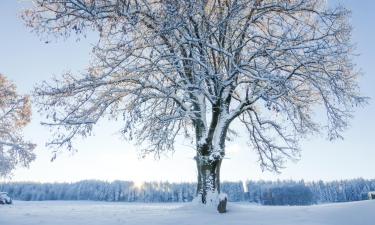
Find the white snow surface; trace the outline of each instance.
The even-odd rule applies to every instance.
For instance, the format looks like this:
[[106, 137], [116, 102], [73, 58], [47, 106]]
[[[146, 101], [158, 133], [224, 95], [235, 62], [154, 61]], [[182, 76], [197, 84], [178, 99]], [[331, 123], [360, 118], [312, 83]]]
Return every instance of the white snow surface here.
[[228, 212], [224, 214], [220, 214], [211, 208], [198, 206], [191, 203], [116, 203], [81, 201], [53, 201], [31, 202], [15, 201], [13, 205], [0, 205], [0, 225], [155, 225], [238, 225], [244, 224], [249, 225], [375, 225], [375, 201], [367, 201], [307, 206], [262, 206], [245, 203], [228, 203]]

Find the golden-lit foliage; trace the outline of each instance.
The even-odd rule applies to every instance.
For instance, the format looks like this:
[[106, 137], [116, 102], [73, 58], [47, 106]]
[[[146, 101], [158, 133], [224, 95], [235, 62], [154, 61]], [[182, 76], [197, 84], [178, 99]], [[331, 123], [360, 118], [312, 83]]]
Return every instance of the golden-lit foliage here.
[[31, 152], [35, 147], [35, 145], [29, 142], [25, 142], [22, 138], [21, 133], [23, 128], [30, 122], [31, 116], [31, 105], [29, 96], [19, 96], [16, 91], [16, 87], [13, 83], [6, 79], [4, 75], [0, 74], [0, 176], [8, 176], [17, 165], [27, 166], [36, 156]]

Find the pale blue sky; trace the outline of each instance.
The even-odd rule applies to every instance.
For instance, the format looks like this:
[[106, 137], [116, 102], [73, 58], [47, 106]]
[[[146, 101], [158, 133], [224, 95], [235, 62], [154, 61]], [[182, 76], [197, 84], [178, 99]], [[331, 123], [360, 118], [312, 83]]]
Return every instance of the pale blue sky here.
[[[151, 157], [144, 159], [138, 159], [135, 147], [120, 138], [116, 134], [118, 123], [103, 121], [95, 130], [95, 136], [82, 140], [77, 143], [79, 151], [74, 154], [66, 153], [59, 156], [55, 162], [50, 162], [51, 152], [44, 145], [49, 135], [48, 129], [39, 125], [40, 119], [39, 115], [35, 111], [31, 125], [25, 130], [25, 137], [38, 144], [36, 151], [37, 157], [29, 169], [17, 169], [12, 180], [28, 180], [45, 182], [62, 181], [75, 181], [83, 179], [122, 180], [149, 181], [153, 180], [174, 181], [195, 181], [196, 177], [195, 164], [193, 160], [194, 150], [180, 143], [175, 154], [156, 161]], [[302, 149], [302, 159], [296, 163], [289, 162], [281, 174], [266, 172], [262, 173], [256, 161], [256, 156], [243, 140], [227, 144], [227, 159], [223, 162], [222, 171], [222, 180], [271, 179], [289, 179], [322, 180], [344, 179], [361, 177], [368, 178], [375, 178], [375, 150], [374, 145], [375, 107], [372, 99], [369, 106], [357, 110], [343, 141], [328, 142], [324, 137], [313, 137], [301, 143]], [[83, 71], [88, 66], [90, 50], [90, 40], [83, 40], [76, 42], [74, 38], [65, 41], [61, 40], [46, 44], [34, 34], [30, 33], [19, 18], [19, 13], [26, 3], [13, 0], [0, 0], [0, 72], [7, 76], [16, 83], [21, 93], [28, 93], [36, 83], [69, 70], [73, 72]], [[357, 51], [360, 55], [356, 58], [356, 62], [364, 74], [360, 83], [363, 94], [375, 100], [375, 78], [373, 74], [375, 70], [375, 15], [372, 11], [375, 7], [375, 0], [345, 0], [340, 2], [352, 10], [353, 42], [357, 44]], [[91, 43], [96, 39], [92, 38]]]

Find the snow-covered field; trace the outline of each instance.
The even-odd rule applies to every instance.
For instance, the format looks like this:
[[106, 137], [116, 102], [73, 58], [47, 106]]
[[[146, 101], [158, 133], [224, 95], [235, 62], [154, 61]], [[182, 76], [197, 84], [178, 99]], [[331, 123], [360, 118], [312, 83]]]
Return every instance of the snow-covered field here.
[[242, 203], [229, 203], [228, 213], [224, 214], [218, 214], [212, 209], [195, 206], [189, 203], [181, 204], [163, 204], [123, 203], [113, 203], [82, 201], [57, 201], [29, 202], [15, 201], [14, 205], [0, 205], [0, 225], [100, 225], [156, 225], [160, 224], [167, 225], [247, 225], [375, 225], [375, 201], [368, 201], [307, 206], [261, 206]]

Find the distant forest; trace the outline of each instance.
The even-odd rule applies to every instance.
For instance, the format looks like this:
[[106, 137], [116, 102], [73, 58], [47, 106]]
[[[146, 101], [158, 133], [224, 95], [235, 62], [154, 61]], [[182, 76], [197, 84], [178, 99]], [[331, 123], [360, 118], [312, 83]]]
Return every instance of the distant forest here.
[[[11, 197], [16, 200], [34, 201], [53, 200], [84, 200], [126, 202], [187, 202], [192, 200], [195, 195], [196, 189], [196, 183], [190, 183], [149, 182], [142, 185], [142, 187], [137, 187], [132, 181], [119, 181], [107, 182], [95, 180], [87, 180], [74, 183], [46, 183], [20, 182], [0, 183], [0, 191], [8, 192]], [[222, 192], [227, 193], [230, 201], [237, 202], [241, 201], [252, 202], [265, 205], [306, 205], [323, 203], [357, 201], [367, 199], [367, 192], [375, 190], [375, 180], [355, 179], [349, 180], [326, 182], [321, 181], [315, 182], [293, 181], [269, 181], [223, 182], [221, 188]]]

